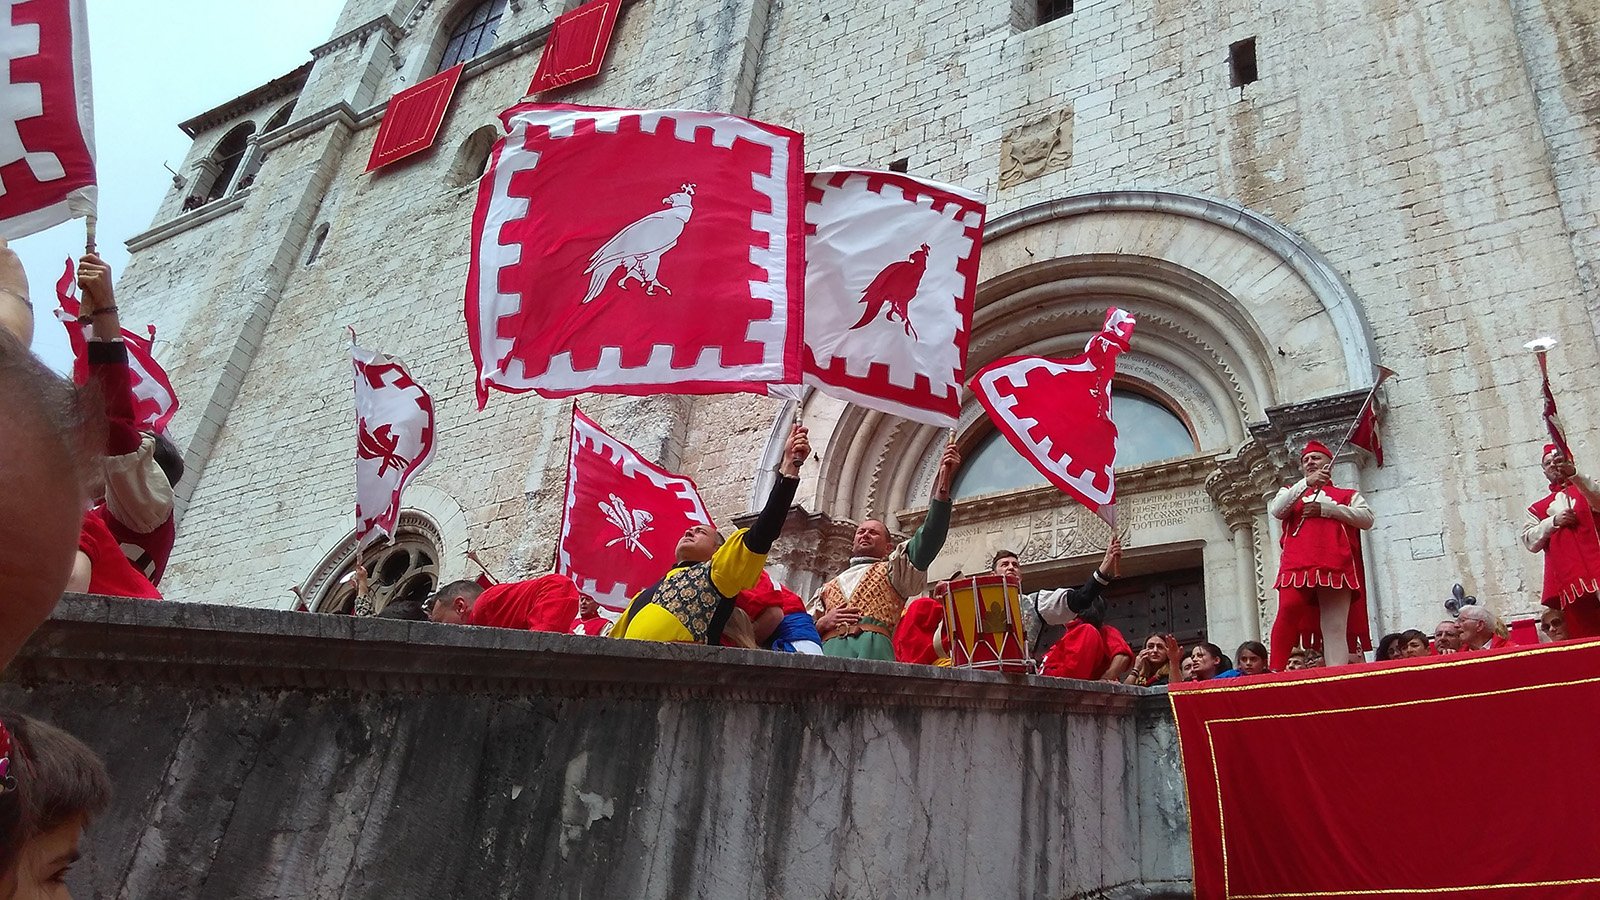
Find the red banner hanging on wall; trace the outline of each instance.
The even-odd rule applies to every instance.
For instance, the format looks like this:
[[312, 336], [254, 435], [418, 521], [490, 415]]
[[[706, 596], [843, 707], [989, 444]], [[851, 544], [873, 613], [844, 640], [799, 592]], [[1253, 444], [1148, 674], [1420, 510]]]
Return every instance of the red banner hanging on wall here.
[[[1542, 898], [1600, 896], [1600, 823], [1585, 785], [1600, 761], [1600, 641], [1399, 661], [1356, 669], [1316, 669], [1267, 678], [1173, 685], [1171, 695], [1185, 765], [1197, 898], [1378, 897]], [[1504, 775], [1530, 766], [1543, 775], [1530, 798]], [[1451, 789], [1431, 803], [1424, 793], [1443, 781]]]
[[531, 94], [577, 82], [597, 75], [601, 70], [617, 16], [621, 6], [621, 0], [593, 0], [555, 19], [547, 39], [536, 72], [528, 90]]
[[464, 68], [463, 62], [392, 96], [386, 108], [366, 170], [370, 172], [427, 149], [434, 143]]

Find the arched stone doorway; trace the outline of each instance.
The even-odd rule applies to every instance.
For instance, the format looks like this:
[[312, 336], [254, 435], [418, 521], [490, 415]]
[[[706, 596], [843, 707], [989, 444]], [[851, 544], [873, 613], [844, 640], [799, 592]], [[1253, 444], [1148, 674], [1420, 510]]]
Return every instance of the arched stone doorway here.
[[[1193, 451], [1118, 469], [1119, 523], [1128, 550], [1123, 572], [1132, 577], [1203, 571], [1206, 635], [1224, 645], [1258, 636], [1272, 613], [1270, 577], [1276, 566], [1276, 536], [1265, 514], [1265, 499], [1291, 473], [1292, 449], [1311, 436], [1336, 443], [1373, 382], [1373, 349], [1364, 314], [1349, 289], [1313, 247], [1257, 213], [1215, 199], [1160, 192], [1110, 192], [1062, 199], [1001, 216], [987, 226], [967, 375], [1002, 355], [1076, 356], [1112, 304], [1125, 307], [1139, 319], [1133, 346], [1119, 361], [1118, 388], [1155, 401], [1188, 426]], [[811, 513], [792, 523], [772, 562], [792, 585], [809, 590], [843, 565], [851, 522], [875, 516], [905, 534], [921, 523], [944, 431], [839, 402], [813, 391], [803, 401], [804, 416], [824, 461], [803, 485], [798, 503]], [[1051, 487], [1023, 487], [958, 499], [949, 538], [930, 575], [987, 570], [991, 553], [1004, 546], [1021, 552], [1028, 589], [1082, 576], [1109, 539], [1109, 528]], [[968, 396], [953, 436], [967, 458], [994, 433], [982, 408]], [[1340, 483], [1360, 485], [1353, 455], [1341, 460]], [[787, 422], [784, 413], [774, 425], [774, 439]]]

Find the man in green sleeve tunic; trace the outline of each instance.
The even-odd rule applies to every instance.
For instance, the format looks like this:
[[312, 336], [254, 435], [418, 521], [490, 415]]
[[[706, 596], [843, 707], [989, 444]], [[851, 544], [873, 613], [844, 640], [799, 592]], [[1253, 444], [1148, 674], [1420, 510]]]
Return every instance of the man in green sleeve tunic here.
[[808, 605], [823, 639], [823, 654], [831, 656], [894, 661], [892, 638], [907, 599], [926, 590], [926, 571], [942, 547], [948, 528], [951, 508], [949, 486], [962, 458], [953, 445], [946, 447], [935, 480], [927, 518], [909, 540], [891, 548], [887, 527], [875, 518], [863, 521], [856, 531], [849, 568], [819, 588]]

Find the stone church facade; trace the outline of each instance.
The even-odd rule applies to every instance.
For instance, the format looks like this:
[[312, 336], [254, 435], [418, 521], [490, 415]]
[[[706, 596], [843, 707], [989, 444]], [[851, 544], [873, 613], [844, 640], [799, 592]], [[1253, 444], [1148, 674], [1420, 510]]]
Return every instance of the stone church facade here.
[[[1523, 342], [1554, 333], [1564, 415], [1581, 463], [1600, 448], [1600, 421], [1584, 402], [1600, 388], [1600, 27], [1587, 0], [1182, 4], [1109, 0], [802, 4], [787, 0], [635, 0], [624, 5], [603, 76], [549, 98], [584, 104], [725, 110], [803, 131], [808, 165], [892, 166], [987, 193], [990, 207], [968, 371], [1013, 353], [1076, 354], [1111, 303], [1133, 310], [1140, 326], [1117, 380], [1126, 458], [1118, 475], [1128, 560], [1113, 614], [1137, 633], [1152, 627], [1231, 645], [1261, 635], [1275, 608], [1276, 531], [1264, 501], [1293, 472], [1293, 451], [1311, 436], [1336, 444], [1383, 364], [1400, 373], [1381, 390], [1387, 465], [1348, 452], [1336, 475], [1364, 492], [1379, 518], [1366, 543], [1374, 633], [1434, 625], [1454, 582], [1511, 617], [1535, 611], [1541, 563], [1516, 542], [1524, 507], [1541, 492], [1536, 367]], [[332, 37], [291, 73], [182, 124], [195, 143], [150, 230], [134, 238], [118, 296], [130, 320], [157, 322], [183, 407], [173, 426], [193, 473], [180, 487], [180, 540], [163, 588], [171, 599], [291, 607], [291, 585], [319, 610], [349, 602], [338, 577], [352, 564], [353, 422], [345, 324], [367, 345], [402, 357], [437, 400], [438, 456], [409, 492], [400, 541], [373, 557], [382, 601], [476, 573], [470, 550], [503, 579], [548, 568], [559, 523], [570, 403], [498, 394], [478, 413], [462, 315], [471, 207], [499, 111], [522, 97], [559, 4], [528, 0], [347, 0]], [[817, 452], [772, 563], [789, 583], [807, 590], [843, 563], [853, 522], [873, 515], [906, 534], [921, 520], [944, 432], [811, 394], [803, 410]], [[1021, 551], [1029, 588], [1081, 579], [1110, 534], [1104, 525], [1022, 470], [969, 397], [954, 437], [966, 455], [950, 538], [931, 574], [982, 570], [999, 547]], [[584, 411], [646, 454], [695, 479], [719, 522], [749, 514], [762, 496], [789, 410], [760, 396], [579, 398]], [[387, 97], [458, 57], [471, 59], [434, 150], [375, 174], [363, 174]]]

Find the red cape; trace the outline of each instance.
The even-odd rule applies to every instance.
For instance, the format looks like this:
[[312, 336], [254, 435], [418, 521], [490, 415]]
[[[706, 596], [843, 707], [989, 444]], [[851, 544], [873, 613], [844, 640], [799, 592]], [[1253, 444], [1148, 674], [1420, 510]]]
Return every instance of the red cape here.
[[468, 617], [468, 624], [534, 631], [566, 633], [576, 618], [580, 599], [578, 590], [570, 578], [564, 575], [550, 574], [524, 581], [501, 583], [487, 589], [476, 600]]

